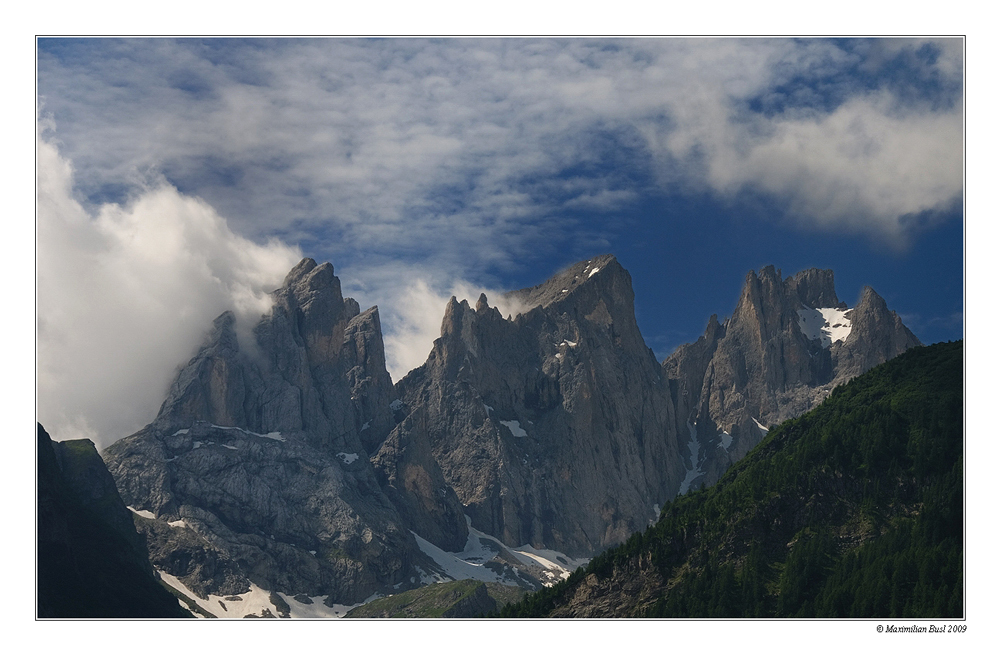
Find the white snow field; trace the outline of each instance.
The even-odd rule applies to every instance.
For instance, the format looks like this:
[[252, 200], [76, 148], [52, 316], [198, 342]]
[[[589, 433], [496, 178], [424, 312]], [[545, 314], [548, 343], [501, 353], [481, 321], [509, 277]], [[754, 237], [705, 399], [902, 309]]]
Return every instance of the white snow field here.
[[511, 421], [500, 421], [500, 423], [507, 427], [511, 432], [514, 437], [527, 437], [528, 435], [526, 431], [521, 427], [520, 423], [516, 419]]
[[681, 484], [678, 494], [679, 496], [688, 492], [693, 481], [705, 473], [700, 469], [699, 460], [699, 453], [700, 445], [697, 438], [697, 433], [696, 426], [688, 422], [687, 425], [691, 439], [688, 444], [688, 448], [690, 453], [690, 465], [686, 475]]
[[542, 584], [549, 586], [567, 577], [577, 568], [587, 563], [590, 559], [574, 559], [558, 551], [534, 548], [530, 545], [524, 545], [514, 548], [505, 546], [501, 541], [472, 527], [470, 517], [466, 516], [469, 534], [465, 547], [461, 552], [446, 552], [413, 533], [422, 551], [434, 560], [440, 570], [429, 573], [423, 572], [421, 580], [425, 584], [464, 579], [471, 579], [513, 585], [517, 581], [485, 565], [502, 552], [525, 565], [544, 568], [542, 575], [547, 578]]
[[[542, 569], [543, 584], [549, 586], [569, 576], [573, 570], [588, 563], [590, 559], [575, 559], [557, 551], [524, 545], [516, 548], [507, 547], [497, 539], [471, 527], [471, 519], [466, 515], [470, 535], [462, 552], [453, 553], [445, 551], [412, 532], [420, 549], [434, 561], [438, 570], [427, 572], [417, 567], [419, 578], [411, 578], [412, 583], [433, 584], [455, 580], [470, 579], [516, 586], [517, 580], [510, 574], [505, 575], [487, 564], [502, 552], [509, 558], [526, 565]], [[278, 608], [270, 601], [271, 592], [252, 584], [249, 592], [226, 597], [212, 594], [206, 599], [200, 598], [174, 575], [158, 570], [163, 581], [192, 600], [203, 610], [219, 618], [242, 618], [250, 614], [262, 616], [265, 610], [275, 617], [280, 615]], [[310, 597], [311, 603], [299, 602], [293, 595], [277, 592], [278, 596], [289, 605], [289, 618], [304, 619], [319, 619], [342, 618], [349, 610], [380, 597], [376, 594], [362, 602], [352, 605], [335, 604], [331, 606], [324, 605], [325, 596]], [[151, 512], [130, 508], [134, 513], [153, 519]], [[189, 527], [182, 520], [169, 523], [175, 527]], [[187, 604], [179, 600], [180, 605], [188, 609]]]
[[837, 308], [820, 308], [814, 309], [803, 306], [803, 308], [798, 310], [800, 329], [807, 338], [811, 340], [819, 339], [824, 348], [830, 348], [834, 342], [846, 340], [851, 331], [851, 320], [845, 316], [851, 309], [842, 310]]
[[[202, 609], [218, 618], [241, 619], [250, 614], [261, 616], [267, 611], [275, 617], [279, 617], [279, 611], [270, 599], [271, 592], [252, 584], [249, 592], [227, 597], [209, 594], [208, 599], [200, 598], [177, 578], [163, 571], [158, 572], [163, 581], [192, 600]], [[280, 593], [276, 594], [289, 605], [289, 618], [317, 618], [326, 619], [343, 617], [349, 610], [362, 604], [348, 605], [334, 604], [331, 608], [324, 604], [324, 596], [311, 597], [312, 604], [299, 602], [293, 597]], [[374, 596], [363, 602], [369, 602], [377, 597]], [[180, 601], [180, 605], [188, 609], [186, 604]], [[203, 618], [200, 614], [194, 613], [196, 617]]]

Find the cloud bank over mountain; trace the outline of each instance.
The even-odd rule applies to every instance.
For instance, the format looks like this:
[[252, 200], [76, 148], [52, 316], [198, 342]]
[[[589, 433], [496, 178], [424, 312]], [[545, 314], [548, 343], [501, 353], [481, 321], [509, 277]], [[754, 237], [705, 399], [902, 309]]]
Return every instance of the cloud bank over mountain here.
[[[40, 418], [56, 439], [82, 435], [116, 439], [149, 420], [175, 367], [189, 357], [213, 317], [230, 306], [248, 318], [266, 309], [266, 296], [302, 254], [335, 263], [346, 294], [381, 308], [389, 369], [396, 380], [427, 357], [449, 295], [474, 299], [485, 289], [493, 304], [512, 278], [538, 283], [571, 254], [608, 252], [616, 238], [629, 231], [628, 215], [657, 196], [711, 197], [741, 216], [746, 202], [767, 202], [773, 224], [815, 235], [848, 234], [899, 251], [962, 206], [963, 48], [962, 40], [672, 39], [278, 39], [39, 39], [38, 84], [41, 133], [38, 148], [38, 378]], [[695, 233], [700, 217], [651, 213], [645, 219], [666, 222], [677, 243], [705, 240]]]
[[154, 416], [176, 367], [190, 357], [214, 318], [227, 309], [234, 309], [244, 330], [271, 306], [267, 293], [277, 286], [302, 253], [275, 240], [261, 245], [234, 234], [223, 219], [207, 203], [181, 194], [163, 181], [140, 190], [124, 205], [104, 204], [91, 214], [73, 198], [73, 167], [47, 139], [38, 138], [38, 211], [37, 254], [38, 403], [39, 420], [62, 439], [91, 438], [101, 447], [131, 432]]

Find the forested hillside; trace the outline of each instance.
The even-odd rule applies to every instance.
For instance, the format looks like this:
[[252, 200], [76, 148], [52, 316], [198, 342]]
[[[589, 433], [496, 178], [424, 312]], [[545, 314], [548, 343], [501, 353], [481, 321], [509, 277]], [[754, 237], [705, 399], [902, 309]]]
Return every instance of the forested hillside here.
[[714, 486], [681, 496], [663, 508], [658, 523], [592, 560], [586, 569], [576, 571], [569, 579], [504, 609], [500, 616], [767, 617], [963, 617], [963, 347], [960, 341], [913, 349], [838, 388], [817, 409], [772, 429], [764, 440]]

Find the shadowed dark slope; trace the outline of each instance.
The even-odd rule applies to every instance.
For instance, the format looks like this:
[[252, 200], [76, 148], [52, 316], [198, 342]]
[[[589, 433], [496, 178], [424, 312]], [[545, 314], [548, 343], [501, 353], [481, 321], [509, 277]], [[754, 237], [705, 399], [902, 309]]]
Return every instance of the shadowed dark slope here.
[[53, 443], [42, 426], [37, 426], [38, 470], [37, 614], [39, 618], [182, 618], [191, 616], [157, 581], [149, 561], [144, 540], [139, 536], [111, 478], [92, 442], [83, 440]]

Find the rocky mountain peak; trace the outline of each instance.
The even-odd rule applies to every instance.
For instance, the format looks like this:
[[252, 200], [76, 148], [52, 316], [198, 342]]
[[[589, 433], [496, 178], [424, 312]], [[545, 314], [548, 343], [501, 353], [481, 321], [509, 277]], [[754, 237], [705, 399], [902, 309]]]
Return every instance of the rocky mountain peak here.
[[205, 341], [207, 347], [218, 353], [225, 352], [239, 352], [240, 346], [236, 331], [236, 319], [235, 314], [231, 311], [224, 312], [213, 321], [212, 327]]
[[881, 313], [889, 311], [885, 301], [872, 287], [866, 285], [863, 288], [859, 299], [854, 309], [861, 309], [863, 313], [868, 311]]
[[857, 306], [852, 311], [836, 296], [833, 271], [812, 268], [783, 279], [779, 269], [769, 266], [747, 274], [737, 307], [721, 330], [711, 318], [703, 336], [694, 343], [681, 346], [662, 363], [678, 410], [677, 432], [692, 431], [702, 446], [696, 479], [712, 483], [724, 470], [757, 443], [769, 426], [807, 411], [823, 400], [832, 388], [920, 343], [874, 291], [866, 287]]
[[357, 315], [359, 308], [354, 299], [345, 299], [342, 295], [340, 281], [334, 274], [333, 266], [328, 263], [317, 265], [308, 257], [298, 264], [286, 277], [285, 284], [273, 293], [274, 303], [271, 316], [281, 321], [281, 315], [287, 316], [294, 328], [295, 337], [304, 341], [313, 365], [335, 360], [343, 339], [343, 331], [347, 321]]
[[866, 285], [855, 307], [845, 314], [851, 322], [851, 332], [834, 354], [837, 361], [838, 372], [836, 378], [836, 383], [842, 383], [854, 377], [912, 347], [922, 345], [915, 335], [906, 327], [895, 311], [889, 310], [884, 299], [870, 287]]
[[[396, 400], [386, 362], [377, 307], [360, 313], [357, 301], [344, 297], [332, 265], [304, 259], [287, 275], [283, 286], [272, 293], [273, 306], [251, 331], [256, 343], [252, 351], [237, 341], [233, 313], [223, 313], [214, 323], [208, 342], [179, 372], [155, 421], [141, 431], [111, 445], [104, 454], [127, 503], [152, 514], [159, 523], [149, 525], [148, 535], [161, 565], [199, 590], [231, 593], [247, 579], [264, 588], [295, 594], [329, 594], [340, 602], [360, 600], [387, 585], [402, 583], [414, 575], [410, 562], [418, 551], [395, 507], [381, 489], [369, 459], [394, 427], [393, 404]], [[192, 527], [179, 560], [169, 554], [182, 536], [172, 526], [180, 521]], [[242, 572], [215, 576], [210, 571]]]
[[798, 273], [790, 279], [790, 285], [801, 304], [811, 308], [834, 308], [847, 309], [846, 304], [841, 302], [837, 297], [834, 284], [834, 274], [832, 270], [812, 268]]
[[[533, 307], [508, 321], [480, 295], [474, 310], [468, 302], [449, 299], [439, 337], [426, 363], [398, 383], [396, 389], [409, 413], [394, 431], [378, 458], [380, 470], [397, 471], [404, 452], [391, 444], [416, 444], [423, 440], [476, 528], [509, 544], [526, 544], [587, 556], [644, 526], [652, 516], [652, 499], [668, 497], [682, 476], [674, 442], [661, 438], [673, 419], [670, 400], [655, 358], [644, 343], [635, 322], [631, 278], [612, 255], [607, 255], [576, 263], [538, 286], [507, 293], [504, 298]], [[434, 504], [409, 502], [410, 507], [425, 507], [430, 514]], [[412, 445], [406, 451], [421, 453], [424, 448]]]
[[706, 339], [714, 340], [721, 337], [724, 333], [724, 327], [720, 324], [717, 314], [712, 314], [709, 320], [703, 335]]
[[457, 296], [452, 296], [446, 305], [442, 325], [441, 332], [442, 336], [452, 333], [460, 332], [463, 322], [464, 317], [472, 310], [467, 300], [458, 301]]
[[308, 257], [303, 259], [288, 272], [281, 287], [289, 288], [293, 286], [304, 277], [317, 267], [317, 262], [313, 259]]
[[340, 284], [339, 279], [335, 276], [333, 264], [327, 262], [311, 267], [305, 274], [296, 279], [288, 286], [295, 289], [313, 291], [320, 290], [329, 287], [334, 287], [339, 288]]
[[579, 262], [557, 273], [540, 285], [507, 293], [503, 295], [528, 307], [543, 307], [562, 302], [574, 296], [579, 289], [586, 289], [591, 293], [600, 293], [604, 291], [620, 292], [624, 294], [621, 300], [627, 300], [630, 305], [634, 297], [631, 286], [631, 279], [628, 273], [619, 263], [614, 255], [606, 254]]
[[813, 268], [801, 271], [792, 276], [783, 279], [781, 270], [771, 265], [762, 268], [759, 272], [749, 271], [746, 275], [740, 301], [759, 306], [764, 305], [779, 307], [783, 305], [796, 306], [804, 305], [811, 308], [828, 307], [846, 309], [846, 305], [837, 298], [834, 282], [833, 270]]

